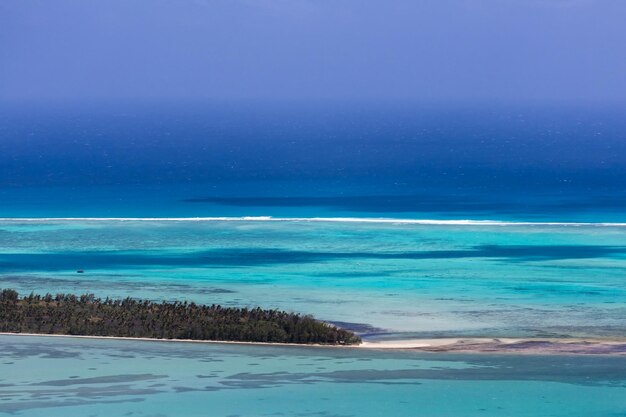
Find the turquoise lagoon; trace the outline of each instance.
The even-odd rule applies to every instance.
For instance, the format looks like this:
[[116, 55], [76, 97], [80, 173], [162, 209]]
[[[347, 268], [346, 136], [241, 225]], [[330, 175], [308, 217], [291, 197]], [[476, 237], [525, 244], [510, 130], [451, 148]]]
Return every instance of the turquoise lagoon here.
[[[309, 314], [351, 328], [368, 340], [458, 336], [519, 337], [587, 337], [623, 339], [626, 331], [626, 229], [623, 225], [381, 221], [242, 219], [135, 220], [105, 219], [5, 219], [0, 222], [0, 286], [27, 292], [91, 292], [99, 296], [132, 297], [279, 308]], [[100, 340], [0, 335], [0, 415], [61, 417], [290, 416], [314, 417], [423, 416], [435, 417], [508, 416], [618, 417], [626, 415], [626, 355], [457, 354], [347, 348], [282, 347], [172, 342]]]
[[157, 342], [142, 342], [14, 336], [0, 336], [0, 414], [34, 417], [137, 416], [145, 417], [266, 416], [336, 417], [403, 416], [480, 416], [491, 417], [514, 416], [613, 417], [626, 415], [626, 356], [569, 356], [450, 354], [378, 351], [350, 348], [277, 347]]
[[16, 288], [19, 292], [91, 292], [99, 296], [135, 297], [276, 308], [305, 313], [357, 330], [366, 338], [399, 339], [413, 337], [470, 336], [507, 337], [589, 337], [624, 338], [626, 332], [626, 228], [622, 225], [479, 223], [424, 223], [405, 221], [323, 221], [256, 219], [154, 220], [92, 220], [16, 219], [0, 221], [0, 287]]

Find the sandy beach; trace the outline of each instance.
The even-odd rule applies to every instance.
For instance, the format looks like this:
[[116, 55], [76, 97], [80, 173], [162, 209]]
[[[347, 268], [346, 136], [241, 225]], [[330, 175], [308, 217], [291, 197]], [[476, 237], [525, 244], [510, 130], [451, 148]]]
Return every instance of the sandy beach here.
[[626, 355], [626, 340], [589, 339], [577, 338], [538, 338], [534, 339], [496, 338], [441, 338], [437, 339], [420, 339], [377, 341], [365, 341], [358, 347], [373, 349], [394, 349], [415, 350], [431, 352], [463, 352], [543, 354], [611, 354]]
[[365, 340], [359, 345], [331, 345], [284, 343], [251, 342], [205, 340], [140, 338], [128, 337], [67, 335], [53, 334], [12, 333], [0, 333], [6, 336], [24, 336], [87, 339], [119, 340], [150, 342], [251, 345], [328, 348], [353, 349], [398, 350], [407, 350], [429, 352], [490, 353], [541, 354], [590, 354], [613, 355], [626, 355], [626, 340], [588, 339], [579, 338], [557, 339], [553, 338], [531, 339], [499, 338], [451, 338], [374, 341]]

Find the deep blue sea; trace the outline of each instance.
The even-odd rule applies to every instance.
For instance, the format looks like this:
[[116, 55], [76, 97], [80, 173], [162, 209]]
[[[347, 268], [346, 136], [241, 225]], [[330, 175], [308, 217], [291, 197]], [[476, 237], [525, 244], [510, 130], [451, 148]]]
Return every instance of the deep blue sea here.
[[[526, 338], [586, 338], [620, 340], [626, 339], [626, 116], [620, 107], [494, 106], [443, 107], [405, 104], [199, 103], [2, 106], [0, 113], [0, 286], [26, 292], [89, 292], [101, 296], [178, 300], [284, 309], [307, 314], [353, 329], [367, 340], [452, 337]], [[626, 361], [623, 355], [426, 354], [415, 352], [60, 339], [0, 335], [0, 414], [30, 416], [299, 416], [320, 417], [425, 415], [430, 417], [509, 416], [626, 416]]]
[[96, 105], [2, 106], [0, 114], [0, 217], [171, 217], [208, 216], [369, 217], [562, 221], [626, 221], [626, 110], [620, 107], [496, 106], [461, 106], [457, 108], [403, 104], [264, 104], [256, 103], [132, 105], [111, 103]]

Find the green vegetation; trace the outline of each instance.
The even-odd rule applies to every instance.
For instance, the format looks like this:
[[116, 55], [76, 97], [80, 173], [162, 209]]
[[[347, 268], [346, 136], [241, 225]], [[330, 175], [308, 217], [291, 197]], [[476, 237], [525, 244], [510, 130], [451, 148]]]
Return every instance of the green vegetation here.
[[15, 290], [5, 289], [0, 294], [0, 332], [149, 338], [207, 340], [342, 345], [358, 344], [362, 340], [353, 333], [307, 316], [275, 310], [222, 307], [218, 305], [208, 306], [185, 302], [155, 302], [127, 298], [122, 300], [100, 299], [90, 294], [80, 296], [64, 294], [31, 295], [21, 298]]

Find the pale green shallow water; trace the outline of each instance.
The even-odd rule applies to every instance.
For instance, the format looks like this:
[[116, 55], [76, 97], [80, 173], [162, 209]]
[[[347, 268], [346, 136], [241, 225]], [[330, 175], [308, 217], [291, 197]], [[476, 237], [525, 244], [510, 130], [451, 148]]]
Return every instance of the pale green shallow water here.
[[61, 417], [116, 416], [167, 417], [214, 417], [304, 416], [309, 417], [428, 416], [432, 417], [469, 416], [499, 417], [510, 416], [616, 417], [626, 415], [626, 356], [547, 356], [430, 354], [411, 352], [365, 351], [361, 349], [280, 347], [72, 339], [14, 336], [0, 336], [0, 415]]
[[288, 221], [226, 221], [0, 220], [0, 287], [11, 287], [23, 292], [92, 292], [100, 296], [128, 296], [155, 299], [185, 299], [199, 302], [278, 308], [306, 313], [359, 330], [367, 337], [392, 338], [446, 336], [594, 336], [615, 338], [626, 336], [626, 227], [547, 225], [472, 225]]

